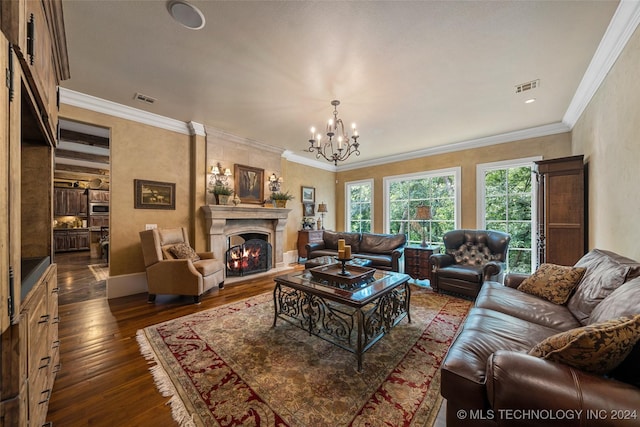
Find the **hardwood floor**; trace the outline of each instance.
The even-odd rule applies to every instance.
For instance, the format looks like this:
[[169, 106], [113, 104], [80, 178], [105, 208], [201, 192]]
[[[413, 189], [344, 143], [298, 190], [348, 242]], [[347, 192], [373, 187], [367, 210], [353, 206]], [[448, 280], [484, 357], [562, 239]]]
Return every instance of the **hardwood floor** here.
[[166, 426], [175, 425], [166, 398], [159, 393], [148, 370], [149, 366], [141, 355], [135, 338], [137, 330], [150, 325], [273, 290], [273, 275], [226, 286], [223, 290], [214, 289], [203, 297], [201, 305], [194, 305], [191, 298], [158, 295], [155, 304], [147, 304], [147, 295], [143, 294], [108, 300], [104, 296], [104, 281], [98, 283], [86, 265], [82, 266], [79, 258], [65, 254], [59, 258], [59, 278], [61, 288], [59, 314], [60, 318], [59, 331], [62, 368], [57, 376], [50, 402], [47, 420], [58, 426]]
[[[60, 322], [59, 328], [61, 367], [56, 379], [50, 401], [47, 419], [55, 426], [155, 427], [176, 425], [165, 397], [156, 388], [146, 360], [141, 356], [136, 339], [136, 331], [147, 326], [273, 290], [272, 275], [225, 286], [223, 290], [214, 289], [203, 297], [200, 305], [194, 305], [191, 298], [159, 295], [155, 304], [147, 304], [147, 293], [107, 300], [105, 296], [105, 281], [97, 281], [86, 265], [93, 263], [85, 253], [56, 255], [60, 288], [59, 309]], [[444, 416], [441, 410], [436, 426], [444, 426]]]

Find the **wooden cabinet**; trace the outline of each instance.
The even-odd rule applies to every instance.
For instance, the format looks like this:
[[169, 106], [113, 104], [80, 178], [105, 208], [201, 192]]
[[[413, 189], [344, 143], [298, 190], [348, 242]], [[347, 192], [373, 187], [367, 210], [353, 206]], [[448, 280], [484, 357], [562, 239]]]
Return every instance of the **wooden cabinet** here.
[[538, 185], [538, 210], [537, 214], [538, 228], [537, 244], [538, 248], [538, 262], [572, 266], [586, 253], [585, 220], [585, 180], [583, 155], [540, 161], [535, 162]]
[[297, 245], [298, 255], [298, 259], [306, 258], [307, 256], [305, 245], [309, 243], [318, 243], [323, 241], [323, 230], [299, 230], [298, 233]]
[[430, 256], [435, 253], [439, 253], [440, 249], [439, 246], [413, 246], [408, 246], [404, 248], [405, 270], [404, 272], [409, 275], [414, 279], [425, 280], [423, 279], [431, 280], [431, 265], [429, 261]]
[[[9, 232], [9, 211], [10, 205], [8, 196], [9, 192], [10, 175], [9, 160], [10, 134], [9, 130], [10, 118], [10, 88], [3, 84], [0, 90], [0, 122], [7, 125], [0, 127], [0, 250], [0, 283], [9, 278]], [[8, 305], [9, 299], [9, 285], [0, 285], [0, 325], [1, 331], [6, 330], [10, 323]], [[0, 41], [2, 45], [0, 52], [0, 70], [8, 70], [11, 62], [15, 60], [7, 39], [0, 32]], [[12, 80], [8, 72], [9, 84], [15, 83], [15, 79]]]
[[[60, 367], [58, 329], [58, 305], [57, 268], [53, 263], [25, 297], [16, 323], [3, 336], [3, 342], [2, 399], [1, 404], [5, 406], [4, 425], [27, 426], [27, 425], [40, 426], [45, 424], [49, 400], [55, 377]], [[9, 338], [17, 345], [11, 346], [4, 345]]]
[[54, 232], [54, 242], [55, 252], [77, 251], [82, 250], [90, 250], [90, 234], [89, 229], [56, 229]]
[[86, 217], [88, 213], [87, 195], [85, 194], [85, 190], [69, 188], [54, 188], [54, 216], [73, 216]]
[[109, 203], [110, 199], [110, 194], [108, 190], [99, 190], [89, 189], [88, 191], [88, 195], [89, 203]]
[[109, 227], [109, 216], [107, 215], [94, 215], [89, 217], [89, 225], [90, 229], [97, 231], [99, 231], [101, 227]]

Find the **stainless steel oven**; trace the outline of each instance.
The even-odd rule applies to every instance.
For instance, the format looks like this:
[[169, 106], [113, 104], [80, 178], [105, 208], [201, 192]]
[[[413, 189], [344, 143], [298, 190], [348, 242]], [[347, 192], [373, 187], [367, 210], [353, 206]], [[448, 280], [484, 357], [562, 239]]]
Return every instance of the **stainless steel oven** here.
[[109, 203], [90, 203], [89, 206], [89, 215], [92, 216], [105, 215], [109, 216]]

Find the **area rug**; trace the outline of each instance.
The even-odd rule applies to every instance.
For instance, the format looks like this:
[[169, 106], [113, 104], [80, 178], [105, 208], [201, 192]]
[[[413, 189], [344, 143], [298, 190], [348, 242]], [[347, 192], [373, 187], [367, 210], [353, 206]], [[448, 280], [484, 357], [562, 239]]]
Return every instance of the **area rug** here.
[[103, 264], [98, 264], [88, 265], [88, 267], [92, 273], [96, 281], [102, 281], [107, 279], [109, 274], [108, 266], [107, 262]]
[[411, 324], [406, 318], [363, 355], [363, 371], [359, 374], [355, 355], [306, 332], [280, 319], [273, 328], [274, 309], [272, 292], [151, 326], [138, 331], [137, 338], [142, 354], [153, 365], [150, 369], [161, 394], [169, 396], [174, 418], [182, 426], [289, 426], [293, 427], [382, 426], [431, 426], [441, 405], [439, 365], [471, 305], [469, 301], [433, 293], [430, 289], [412, 286], [411, 307]]

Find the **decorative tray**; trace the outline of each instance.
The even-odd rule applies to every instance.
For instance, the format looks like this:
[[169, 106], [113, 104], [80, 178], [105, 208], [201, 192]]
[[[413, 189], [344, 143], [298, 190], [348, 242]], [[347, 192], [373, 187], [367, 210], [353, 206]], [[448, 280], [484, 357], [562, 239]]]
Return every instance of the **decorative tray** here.
[[342, 264], [331, 264], [322, 266], [315, 267], [308, 270], [314, 278], [335, 283], [348, 284], [349, 285], [362, 282], [371, 278], [375, 272], [375, 268], [350, 265], [346, 265], [345, 268], [346, 275], [341, 274], [342, 272]]

